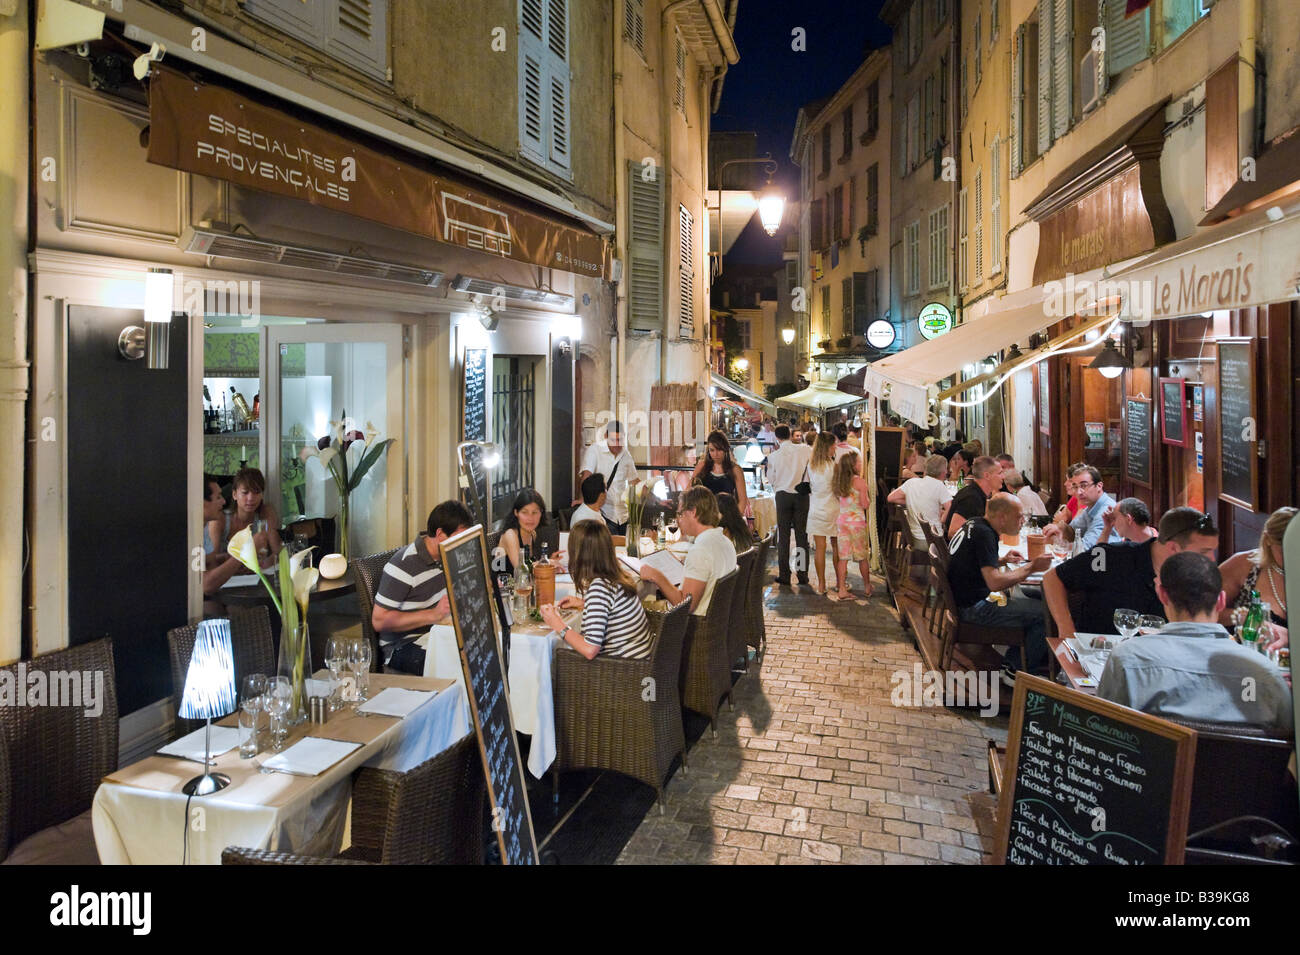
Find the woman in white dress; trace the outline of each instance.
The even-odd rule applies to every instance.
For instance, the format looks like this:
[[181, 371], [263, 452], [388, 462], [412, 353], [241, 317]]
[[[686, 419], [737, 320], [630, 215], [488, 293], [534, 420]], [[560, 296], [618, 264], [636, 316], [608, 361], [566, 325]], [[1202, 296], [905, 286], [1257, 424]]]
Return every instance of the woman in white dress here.
[[[814, 539], [816, 569], [818, 582], [815, 592], [822, 596], [827, 593], [826, 569], [825, 565], [827, 538], [831, 542], [833, 566], [838, 567], [838, 518], [840, 510], [839, 502], [832, 489], [832, 482], [835, 460], [836, 437], [827, 429], [818, 434], [808, 468], [809, 482], [811, 489], [807, 522], [807, 535]], [[837, 590], [841, 588], [841, 583], [837, 578]]]

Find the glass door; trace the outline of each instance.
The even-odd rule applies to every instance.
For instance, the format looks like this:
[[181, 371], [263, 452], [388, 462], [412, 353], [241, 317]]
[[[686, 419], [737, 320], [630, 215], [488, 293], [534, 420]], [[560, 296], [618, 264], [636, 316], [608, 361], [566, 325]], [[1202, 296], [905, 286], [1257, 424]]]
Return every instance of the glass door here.
[[405, 434], [403, 391], [402, 328], [398, 325], [342, 324], [315, 324], [294, 326], [270, 326], [265, 331], [267, 391], [263, 404], [262, 459], [266, 464], [269, 499], [274, 502], [286, 524], [298, 517], [340, 518], [339, 494], [329, 469], [309, 453], [324, 440], [362, 433], [346, 450], [349, 474], [353, 473], [370, 447], [388, 438], [397, 439], [362, 478], [350, 497], [349, 557], [355, 558], [391, 549], [405, 542], [404, 486]]

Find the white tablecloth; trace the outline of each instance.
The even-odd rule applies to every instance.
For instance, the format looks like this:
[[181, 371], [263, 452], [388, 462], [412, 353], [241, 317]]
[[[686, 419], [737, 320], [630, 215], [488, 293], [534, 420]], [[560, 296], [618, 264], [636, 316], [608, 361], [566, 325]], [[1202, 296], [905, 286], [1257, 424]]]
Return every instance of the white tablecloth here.
[[[223, 848], [236, 846], [321, 855], [333, 855], [341, 845], [351, 790], [351, 773], [362, 765], [403, 772], [444, 750], [470, 731], [463, 693], [452, 687], [441, 690], [431, 701], [316, 778], [247, 772], [265, 756], [240, 761], [237, 750], [218, 758], [217, 769], [238, 775], [235, 783], [216, 794], [190, 799], [188, 825], [184, 825], [187, 797], [179, 790], [184, 781], [199, 772], [200, 764], [154, 757], [157, 770], [134, 779], [132, 784], [102, 783], [92, 803], [92, 826], [102, 864], [181, 864], [184, 832], [188, 843], [188, 861], [193, 864], [219, 864]], [[328, 736], [329, 722], [318, 728], [319, 735]]]
[[754, 528], [759, 538], [765, 538], [772, 529], [776, 527], [777, 519], [774, 496], [767, 492], [759, 492], [750, 496], [751, 511], [754, 519]]

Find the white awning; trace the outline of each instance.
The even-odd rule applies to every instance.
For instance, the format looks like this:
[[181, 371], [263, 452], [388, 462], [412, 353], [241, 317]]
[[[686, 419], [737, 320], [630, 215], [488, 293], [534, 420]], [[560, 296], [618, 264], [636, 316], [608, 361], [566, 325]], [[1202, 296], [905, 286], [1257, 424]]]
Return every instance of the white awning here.
[[713, 385], [759, 407], [774, 410], [776, 406], [772, 403], [730, 380], [715, 373], [711, 373], [711, 381]]
[[777, 398], [777, 406], [794, 409], [810, 409], [822, 412], [863, 401], [864, 399], [839, 390], [834, 384], [818, 381], [802, 391]]

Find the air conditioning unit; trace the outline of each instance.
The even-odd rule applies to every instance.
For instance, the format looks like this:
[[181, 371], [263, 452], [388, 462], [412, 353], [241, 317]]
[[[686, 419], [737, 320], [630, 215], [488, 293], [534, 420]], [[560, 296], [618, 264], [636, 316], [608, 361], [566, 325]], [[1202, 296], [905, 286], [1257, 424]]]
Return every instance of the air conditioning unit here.
[[1079, 80], [1080, 98], [1082, 105], [1082, 114], [1086, 114], [1097, 106], [1105, 92], [1106, 79], [1104, 57], [1104, 53], [1092, 49], [1081, 61], [1079, 67]]

